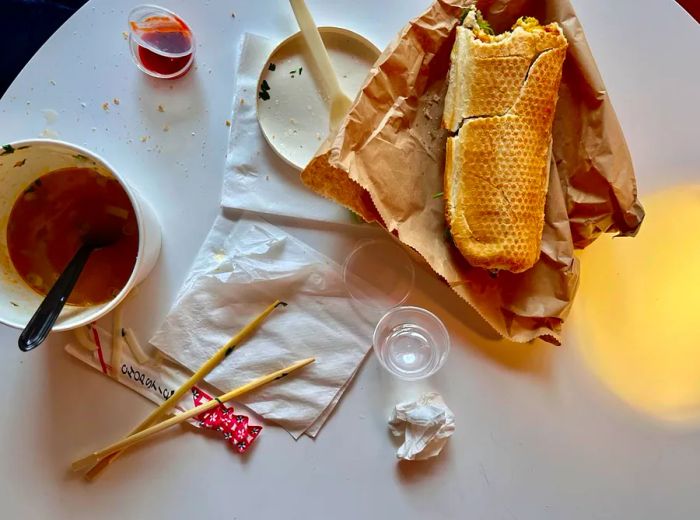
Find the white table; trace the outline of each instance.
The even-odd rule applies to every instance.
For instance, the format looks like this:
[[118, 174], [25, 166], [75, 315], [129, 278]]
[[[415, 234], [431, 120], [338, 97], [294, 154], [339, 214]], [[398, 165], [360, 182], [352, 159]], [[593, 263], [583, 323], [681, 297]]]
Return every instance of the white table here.
[[[633, 411], [609, 394], [584, 366], [570, 337], [562, 349], [544, 345], [511, 345], [498, 339], [447, 289], [420, 270], [411, 300], [440, 314], [455, 340], [447, 367], [426, 384], [401, 384], [384, 372], [372, 356], [316, 441], [295, 441], [281, 429], [267, 428], [247, 457], [234, 456], [219, 439], [178, 428], [122, 458], [91, 486], [67, 470], [70, 460], [126, 431], [151, 409], [152, 404], [69, 357], [61, 350], [66, 338], [58, 335], [37, 351], [23, 355], [16, 347], [17, 330], [0, 329], [1, 461], [0, 509], [4, 518], [194, 518], [198, 515], [229, 518], [482, 518], [486, 519], [599, 518], [700, 518], [700, 433], [679, 433]], [[218, 209], [237, 43], [244, 30], [279, 38], [297, 29], [286, 0], [161, 1], [189, 21], [198, 39], [197, 69], [179, 83], [150, 81], [131, 64], [123, 34], [127, 10], [136, 2], [124, 0], [92, 0], [65, 24], [34, 57], [0, 101], [0, 142], [36, 136], [47, 127], [41, 109], [57, 109], [59, 120], [52, 125], [62, 139], [84, 145], [103, 155], [152, 201], [161, 219], [165, 238], [160, 264], [126, 311], [140, 336], [148, 337], [164, 315]], [[683, 180], [699, 179], [700, 147], [697, 141], [700, 29], [673, 1], [580, 0], [576, 5], [633, 151], [642, 193]], [[387, 413], [399, 399], [414, 396], [427, 387], [439, 390], [456, 413], [459, 427], [442, 456], [431, 462], [398, 465], [386, 426]], [[310, 7], [319, 24], [347, 25], [383, 47], [407, 20], [426, 6], [428, 0], [355, 1], [309, 0]], [[355, 239], [316, 225], [286, 229], [339, 260]], [[109, 100], [109, 113], [100, 107]]]

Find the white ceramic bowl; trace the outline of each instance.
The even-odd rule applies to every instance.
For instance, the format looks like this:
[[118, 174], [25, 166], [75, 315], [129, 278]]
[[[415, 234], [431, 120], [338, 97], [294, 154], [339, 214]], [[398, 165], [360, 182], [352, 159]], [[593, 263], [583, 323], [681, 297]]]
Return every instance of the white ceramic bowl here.
[[54, 170], [71, 167], [89, 167], [106, 176], [117, 179], [128, 195], [135, 212], [138, 226], [139, 240], [138, 254], [134, 269], [127, 283], [114, 298], [102, 304], [85, 307], [67, 305], [62, 312], [52, 330], [57, 331], [69, 330], [91, 323], [113, 310], [127, 295], [130, 291], [148, 275], [154, 266], [160, 252], [161, 234], [159, 223], [150, 205], [100, 156], [81, 147], [61, 141], [46, 139], [35, 139], [9, 143], [13, 151], [9, 153], [10, 147], [0, 149], [0, 234], [0, 323], [16, 328], [24, 328], [43, 298], [26, 284], [15, 270], [9, 256], [7, 245], [7, 228], [9, 216], [16, 199], [34, 180]]

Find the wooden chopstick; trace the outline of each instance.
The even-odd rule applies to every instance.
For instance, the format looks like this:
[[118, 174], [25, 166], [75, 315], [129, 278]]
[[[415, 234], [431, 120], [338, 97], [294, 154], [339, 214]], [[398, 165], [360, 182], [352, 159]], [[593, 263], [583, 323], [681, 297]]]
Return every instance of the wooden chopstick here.
[[72, 463], [72, 470], [77, 471], [96, 463], [112, 454], [120, 452], [144, 440], [161, 431], [198, 415], [238, 396], [268, 383], [285, 377], [294, 371], [314, 362], [315, 358], [308, 358], [256, 379], [192, 409], [140, 431]]
[[[185, 393], [189, 392], [191, 388], [200, 382], [224, 359], [234, 351], [239, 345], [253, 333], [273, 310], [279, 306], [286, 306], [287, 304], [279, 300], [277, 300], [271, 304], [259, 315], [242, 329], [215, 353], [184, 383], [162, 404], [137, 426], [129, 435], [135, 434], [162, 419], [170, 410], [173, 406], [177, 404]], [[121, 452], [117, 451], [112, 455], [102, 460], [85, 474], [86, 480], [93, 480], [114, 460], [118, 457]]]

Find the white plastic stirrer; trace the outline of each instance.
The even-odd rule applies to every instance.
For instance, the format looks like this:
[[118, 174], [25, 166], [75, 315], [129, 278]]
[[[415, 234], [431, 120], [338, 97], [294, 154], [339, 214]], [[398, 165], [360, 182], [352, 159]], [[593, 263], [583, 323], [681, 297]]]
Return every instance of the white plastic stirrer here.
[[319, 32], [307, 7], [304, 0], [290, 0], [290, 3], [313, 60], [319, 70], [326, 88], [330, 107], [330, 131], [336, 129], [350, 108], [352, 101], [342, 90]]

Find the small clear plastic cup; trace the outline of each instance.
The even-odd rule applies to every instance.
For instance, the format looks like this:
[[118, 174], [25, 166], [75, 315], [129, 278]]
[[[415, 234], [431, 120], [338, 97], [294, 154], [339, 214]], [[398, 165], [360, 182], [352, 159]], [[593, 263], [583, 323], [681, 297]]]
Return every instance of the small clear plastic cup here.
[[188, 24], [175, 13], [165, 8], [154, 5], [140, 5], [131, 10], [128, 17], [129, 35], [129, 44], [132, 58], [137, 67], [145, 73], [153, 77], [163, 79], [174, 79], [182, 76], [187, 73], [193, 64], [196, 46], [194, 36]]
[[450, 347], [449, 333], [440, 319], [432, 313], [420, 307], [402, 306], [390, 310], [378, 322], [373, 335], [373, 348], [380, 362], [390, 373], [404, 380], [417, 380], [429, 377], [442, 367], [448, 355]]

